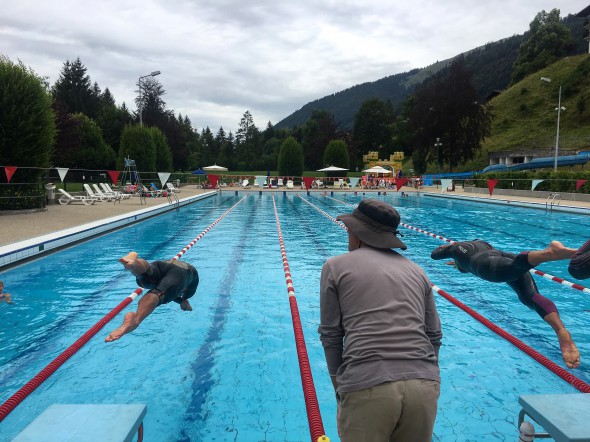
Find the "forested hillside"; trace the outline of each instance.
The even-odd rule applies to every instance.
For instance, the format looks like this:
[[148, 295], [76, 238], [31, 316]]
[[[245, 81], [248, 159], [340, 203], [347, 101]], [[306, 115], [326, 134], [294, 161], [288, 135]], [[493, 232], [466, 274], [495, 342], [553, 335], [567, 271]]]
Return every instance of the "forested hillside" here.
[[[355, 115], [362, 103], [372, 98], [378, 98], [384, 101], [390, 100], [395, 109], [419, 84], [431, 75], [450, 66], [452, 59], [437, 62], [427, 67], [389, 76], [373, 82], [369, 82], [358, 85], [311, 102], [276, 124], [275, 128], [292, 128], [296, 126], [305, 124], [314, 110], [323, 110], [333, 115], [341, 130], [352, 130]], [[457, 56], [463, 56], [466, 68], [473, 72], [473, 81], [482, 103], [493, 91], [506, 89], [510, 83], [513, 68], [513, 64], [517, 57], [519, 47], [528, 34], [524, 34], [511, 36], [496, 42], [492, 42]], [[575, 53], [580, 54], [588, 51], [588, 46], [583, 37], [583, 19], [569, 14], [563, 21], [571, 30], [572, 36], [578, 43]]]

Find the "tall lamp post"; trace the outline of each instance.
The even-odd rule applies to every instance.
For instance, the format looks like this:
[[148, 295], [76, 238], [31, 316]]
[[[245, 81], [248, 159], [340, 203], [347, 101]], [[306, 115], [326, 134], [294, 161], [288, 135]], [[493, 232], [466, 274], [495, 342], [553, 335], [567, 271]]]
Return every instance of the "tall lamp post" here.
[[143, 126], [142, 116], [143, 108], [142, 86], [142, 80], [149, 77], [154, 77], [158, 75], [160, 75], [161, 71], [154, 71], [149, 74], [144, 76], [139, 77], [138, 83], [139, 91], [139, 96], [140, 100], [139, 105], [140, 105], [139, 112], [140, 126]]
[[436, 173], [438, 176], [439, 170], [440, 157], [439, 154], [439, 148], [442, 147], [443, 144], [440, 142], [440, 138], [438, 138], [437, 137], [436, 142], [434, 145], [436, 149]]
[[[558, 113], [557, 116], [557, 126], [555, 144], [554, 170], [556, 173], [557, 169], [557, 163], [559, 144], [559, 140], [560, 118], [560, 114], [561, 110], [566, 110], [566, 108], [561, 105], [561, 84], [559, 87], [558, 102], [558, 106], [556, 109]], [[547, 77], [541, 77], [541, 80], [547, 82], [551, 82], [551, 79]]]

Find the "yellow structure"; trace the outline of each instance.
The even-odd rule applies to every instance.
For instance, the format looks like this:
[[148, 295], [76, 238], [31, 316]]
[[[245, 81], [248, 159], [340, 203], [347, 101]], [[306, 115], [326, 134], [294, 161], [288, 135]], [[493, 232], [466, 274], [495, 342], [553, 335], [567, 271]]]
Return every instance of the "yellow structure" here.
[[382, 160], [378, 158], [378, 151], [369, 151], [367, 155], [363, 155], [363, 162], [366, 169], [376, 166], [381, 166], [389, 169], [393, 168], [393, 174], [395, 174], [402, 169], [402, 165], [404, 157], [404, 152], [396, 152], [390, 156], [389, 160]]

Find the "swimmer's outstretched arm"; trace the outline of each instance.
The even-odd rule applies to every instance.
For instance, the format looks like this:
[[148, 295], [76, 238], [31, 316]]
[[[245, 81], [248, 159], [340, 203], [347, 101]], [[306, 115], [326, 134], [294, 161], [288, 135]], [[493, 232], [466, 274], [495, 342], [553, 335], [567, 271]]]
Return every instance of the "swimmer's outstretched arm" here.
[[130, 271], [134, 276], [138, 276], [148, 271], [149, 269], [149, 263], [145, 260], [139, 257], [136, 252], [129, 252], [126, 256], [119, 259], [118, 261], [122, 263], [126, 270]]

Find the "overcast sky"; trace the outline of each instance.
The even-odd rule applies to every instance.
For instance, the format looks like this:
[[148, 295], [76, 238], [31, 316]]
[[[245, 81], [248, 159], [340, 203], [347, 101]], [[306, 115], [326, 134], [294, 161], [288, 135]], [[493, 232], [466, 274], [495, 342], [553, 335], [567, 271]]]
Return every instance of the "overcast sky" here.
[[269, 121], [275, 124], [309, 102], [356, 85], [432, 64], [484, 44], [526, 32], [538, 11], [559, 8], [562, 17], [579, 12], [589, 4], [587, 0], [553, 1], [539, 0], [417, 0], [405, 2], [377, 0], [349, 1], [300, 0], [296, 1], [267, 0], [145, 0], [141, 1], [3, 0], [0, 9], [0, 52], [15, 62], [20, 60], [54, 85], [66, 60], [81, 59], [92, 81], [111, 91], [118, 105], [124, 103], [134, 111], [138, 77], [157, 70], [162, 72], [157, 78], [165, 89], [167, 108], [188, 116], [199, 131], [208, 125], [215, 134], [221, 125], [226, 132], [235, 132], [245, 111], [249, 110], [259, 128], [264, 129]]

